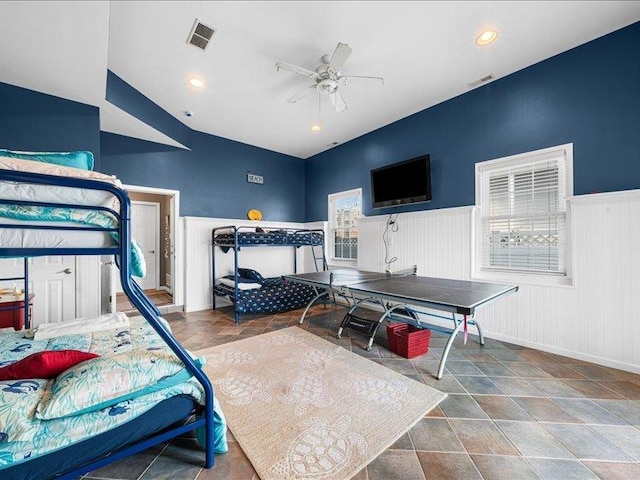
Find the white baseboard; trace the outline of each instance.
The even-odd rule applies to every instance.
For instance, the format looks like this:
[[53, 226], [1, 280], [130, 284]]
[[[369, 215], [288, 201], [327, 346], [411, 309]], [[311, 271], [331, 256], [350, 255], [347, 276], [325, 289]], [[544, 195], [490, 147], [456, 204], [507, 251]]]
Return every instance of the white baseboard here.
[[182, 305], [168, 305], [164, 306], [159, 306], [158, 308], [162, 314], [165, 314], [179, 312], [183, 312], [184, 310], [184, 306]]
[[[586, 354], [548, 345], [532, 342], [509, 336], [499, 334], [489, 331], [483, 330], [484, 337], [546, 352], [596, 364], [621, 370], [633, 373], [640, 374], [640, 366], [623, 362], [616, 361], [594, 355]], [[430, 324], [446, 328], [451, 328], [453, 322], [451, 321], [430, 318], [424, 322]], [[380, 306], [368, 304], [362, 307], [371, 310], [382, 311]], [[470, 336], [477, 336], [475, 327], [471, 326], [469, 329]], [[338, 297], [336, 299], [338, 303], [347, 304], [344, 300]]]
[[[212, 303], [206, 303], [208, 304], [196, 305], [192, 307], [184, 311], [188, 313], [192, 312], [208, 310], [212, 310]], [[232, 302], [229, 301], [222, 297], [216, 297], [216, 308], [232, 306]]]
[[620, 362], [597, 356], [569, 350], [557, 347], [527, 341], [512, 337], [491, 332], [483, 332], [486, 338], [491, 338], [495, 340], [502, 341], [530, 348], [575, 359], [593, 363], [633, 373], [640, 374], [640, 366], [623, 362]]

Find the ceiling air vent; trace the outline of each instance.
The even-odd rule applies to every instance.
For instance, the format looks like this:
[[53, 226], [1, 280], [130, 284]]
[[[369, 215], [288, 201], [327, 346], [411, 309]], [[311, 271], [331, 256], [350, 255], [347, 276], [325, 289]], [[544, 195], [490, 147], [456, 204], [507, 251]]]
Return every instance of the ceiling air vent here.
[[195, 23], [191, 32], [188, 39], [187, 43], [195, 46], [203, 50], [205, 50], [215, 33], [214, 29], [208, 26], [201, 23], [196, 19]]
[[327, 147], [333, 147], [339, 145], [339, 142], [337, 141], [335, 141], [329, 144], [327, 144]]
[[495, 78], [492, 74], [490, 74], [478, 80], [468, 83], [467, 86], [472, 89], [477, 87], [483, 84], [487, 83], [491, 81]]

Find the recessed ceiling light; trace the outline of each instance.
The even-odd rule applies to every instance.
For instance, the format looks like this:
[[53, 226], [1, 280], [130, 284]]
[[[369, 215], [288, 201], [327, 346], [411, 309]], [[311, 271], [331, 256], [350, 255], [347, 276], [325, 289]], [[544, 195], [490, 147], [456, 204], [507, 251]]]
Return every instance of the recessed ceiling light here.
[[202, 88], [204, 87], [204, 83], [201, 79], [194, 77], [190, 77], [192, 78], [189, 78], [188, 82], [192, 87], [197, 88]]
[[497, 32], [492, 30], [488, 30], [480, 34], [476, 39], [476, 43], [481, 46], [487, 45], [492, 42], [497, 38]]
[[311, 131], [315, 133], [315, 132], [319, 132], [321, 130], [321, 126], [318, 124], [313, 124], [310, 128]]

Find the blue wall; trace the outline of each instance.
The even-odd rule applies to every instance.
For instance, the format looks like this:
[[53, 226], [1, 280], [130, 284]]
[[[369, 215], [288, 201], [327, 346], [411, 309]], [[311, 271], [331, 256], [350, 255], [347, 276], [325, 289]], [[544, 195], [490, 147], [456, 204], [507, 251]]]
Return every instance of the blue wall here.
[[161, 132], [185, 146], [189, 146], [192, 129], [181, 122], [130, 85], [111, 71], [107, 70], [107, 88], [105, 97], [108, 101], [137, 118], [148, 125]]
[[[369, 215], [471, 205], [475, 203], [475, 163], [566, 143], [574, 143], [574, 195], [640, 188], [640, 22], [537, 64], [401, 120], [306, 160], [306, 221], [327, 220], [327, 194], [359, 187], [363, 187], [363, 213]], [[431, 157], [433, 201], [426, 203], [391, 209], [372, 210], [369, 171], [373, 168], [429, 153]]]
[[[88, 150], [95, 154], [96, 170], [118, 175], [125, 183], [181, 190], [181, 215], [232, 218], [244, 218], [251, 207], [262, 210], [267, 221], [314, 221], [327, 219], [327, 194], [362, 186], [365, 215], [389, 213], [390, 209], [372, 210], [369, 173], [370, 169], [427, 153], [431, 154], [433, 199], [430, 203], [401, 207], [392, 211], [409, 211], [470, 205], [474, 203], [474, 163], [570, 142], [574, 143], [574, 194], [640, 189], [640, 23], [635, 24], [406, 118], [305, 161], [249, 145], [191, 130], [109, 71], [107, 96], [117, 105], [192, 148], [188, 151], [99, 131], [99, 108], [0, 83], [0, 148], [41, 151]], [[264, 175], [265, 185], [248, 184], [246, 171]]]
[[29, 151], [63, 151], [86, 150], [93, 152], [95, 160], [95, 169], [100, 170], [100, 125], [98, 108], [4, 83], [0, 83], [0, 148]]
[[[112, 103], [184, 145], [188, 146], [190, 150], [185, 150], [109, 133], [101, 133], [102, 172], [116, 175], [126, 184], [181, 190], [180, 216], [193, 216], [229, 218], [246, 218], [249, 209], [260, 209], [265, 220], [299, 222], [304, 222], [304, 161], [290, 156], [193, 130], [172, 116], [110, 70], [107, 75], [107, 89], [106, 98]], [[260, 185], [247, 182], [247, 171], [264, 176], [264, 184]]]
[[[184, 150], [108, 133], [101, 133], [103, 169], [104, 173], [115, 174], [126, 184], [149, 186], [181, 190], [180, 215], [187, 216], [234, 218], [246, 218], [248, 210], [256, 208], [262, 211], [264, 220], [300, 222], [304, 221], [304, 160], [204, 133], [193, 131], [189, 142], [191, 151]], [[265, 176], [263, 185], [248, 183], [246, 175], [247, 171]]]

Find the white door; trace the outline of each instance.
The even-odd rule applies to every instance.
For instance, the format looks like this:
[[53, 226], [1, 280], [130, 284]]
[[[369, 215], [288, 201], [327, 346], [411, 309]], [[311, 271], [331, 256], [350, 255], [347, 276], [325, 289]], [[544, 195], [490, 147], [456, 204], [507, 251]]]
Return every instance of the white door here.
[[101, 256], [100, 263], [100, 283], [101, 287], [100, 296], [100, 314], [110, 313], [114, 313], [117, 311], [116, 306], [116, 296], [115, 292], [118, 291], [115, 284], [120, 284], [119, 271], [115, 264], [114, 256]]
[[[34, 294], [31, 326], [34, 327], [42, 323], [54, 323], [74, 319], [76, 315], [76, 268], [74, 256], [51, 256], [49, 257], [34, 257], [29, 260], [29, 292]], [[23, 258], [0, 260], [0, 278], [23, 276], [24, 266]], [[24, 284], [19, 281], [2, 282], [2, 288], [10, 288], [15, 282], [18, 288], [24, 288]]]
[[143, 290], [150, 289], [157, 289], [159, 286], [158, 278], [159, 270], [159, 220], [160, 204], [151, 202], [131, 201], [131, 227], [132, 237], [138, 244], [143, 252], [146, 265], [146, 275], [144, 279], [135, 278]]

